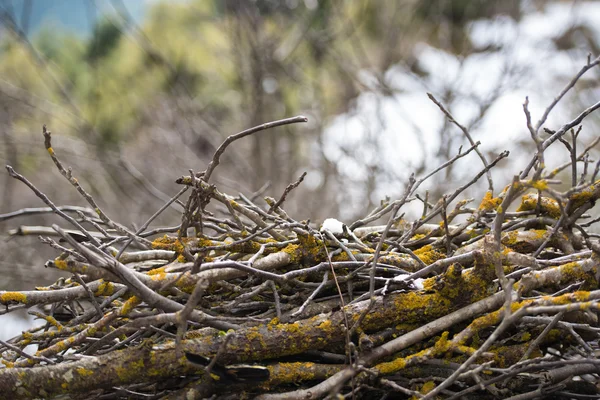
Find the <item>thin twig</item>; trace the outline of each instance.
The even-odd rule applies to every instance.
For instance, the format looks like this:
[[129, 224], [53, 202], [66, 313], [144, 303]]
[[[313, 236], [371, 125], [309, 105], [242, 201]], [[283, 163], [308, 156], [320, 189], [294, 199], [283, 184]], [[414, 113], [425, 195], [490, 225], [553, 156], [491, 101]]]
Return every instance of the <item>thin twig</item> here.
[[235, 141], [242, 138], [263, 130], [269, 129], [274, 127], [303, 122], [307, 122], [308, 118], [301, 116], [294, 117], [270, 122], [268, 122], [260, 125], [243, 131], [233, 135], [228, 136], [215, 152], [212, 159], [204, 173], [197, 176], [200, 177], [206, 182], [208, 182], [215, 168], [219, 165], [221, 156], [229, 145]]
[[[427, 93], [428, 96], [438, 107], [446, 116], [448, 119], [460, 129], [468, 140], [471, 145], [475, 150], [477, 154], [481, 160], [485, 168], [488, 168], [489, 164], [485, 156], [479, 149], [475, 142], [471, 136], [467, 128], [456, 121], [450, 113], [431, 93]], [[493, 183], [491, 175], [488, 169], [486, 173], [488, 182], [489, 190], [493, 192]]]

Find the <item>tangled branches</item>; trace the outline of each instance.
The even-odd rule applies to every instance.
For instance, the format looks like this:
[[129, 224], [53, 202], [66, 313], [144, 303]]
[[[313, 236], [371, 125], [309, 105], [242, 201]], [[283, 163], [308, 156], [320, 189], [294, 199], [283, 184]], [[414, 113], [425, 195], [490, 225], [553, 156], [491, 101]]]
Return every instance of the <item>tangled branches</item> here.
[[[537, 150], [530, 163], [502, 190], [495, 195], [490, 170], [509, 154], [505, 152], [489, 161], [462, 125], [430, 94], [431, 98], [464, 133], [472, 146], [421, 178], [411, 177], [400, 199], [384, 202], [364, 218], [348, 225], [330, 219], [318, 230], [307, 221], [297, 221], [282, 209], [286, 198], [304, 177], [289, 185], [279, 199], [264, 197], [266, 206], [258, 205], [259, 194], [230, 196], [209, 182], [223, 152], [231, 142], [270, 127], [306, 121], [304, 116], [273, 122], [228, 137], [205, 171], [177, 179], [183, 189], [136, 231], [112, 220], [62, 164], [52, 148], [50, 132], [44, 128], [45, 146], [59, 171], [76, 188], [92, 209], [56, 206], [26, 178], [7, 166], [9, 174], [31, 188], [48, 207], [71, 224], [72, 231], [59, 226], [15, 229], [14, 236], [41, 232], [43, 241], [62, 253], [45, 266], [69, 272], [71, 277], [32, 291], [0, 293], [3, 314], [24, 308], [47, 323], [1, 344], [0, 392], [4, 398], [158, 398], [162, 399], [255, 397], [262, 399], [320, 398], [332, 394], [359, 397], [395, 392], [397, 397], [490, 398], [533, 397], [554, 393], [566, 395], [595, 395], [598, 382], [598, 289], [600, 246], [597, 235], [587, 229], [598, 221], [587, 214], [600, 196], [600, 186], [596, 179], [600, 163], [589, 173], [589, 152], [598, 139], [577, 154], [575, 144], [582, 120], [600, 106], [598, 102], [543, 140], [538, 134], [550, 110], [575, 83], [574, 79], [534, 127], [525, 101], [527, 125]], [[482, 166], [467, 183], [433, 203], [417, 192], [424, 180], [475, 150]], [[190, 192], [178, 227], [149, 229], [153, 220], [186, 192]], [[558, 140], [569, 150], [571, 162], [547, 173], [543, 152]], [[476, 208], [458, 197], [485, 174], [490, 188]], [[415, 199], [423, 202], [423, 215], [412, 223], [403, 218], [402, 207]], [[560, 171], [571, 167], [571, 187], [565, 191], [554, 189]], [[578, 77], [600, 62], [590, 59]], [[33, 356], [23, 350], [34, 343], [39, 349]], [[4, 218], [45, 210], [22, 210]]]

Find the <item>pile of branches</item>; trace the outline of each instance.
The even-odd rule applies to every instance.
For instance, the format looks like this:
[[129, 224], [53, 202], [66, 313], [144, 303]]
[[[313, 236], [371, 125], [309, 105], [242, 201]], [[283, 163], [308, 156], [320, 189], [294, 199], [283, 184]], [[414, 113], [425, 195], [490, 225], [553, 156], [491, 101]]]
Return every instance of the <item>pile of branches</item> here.
[[[59, 251], [45, 266], [69, 272], [70, 277], [31, 291], [0, 291], [1, 314], [25, 309], [46, 323], [0, 344], [0, 398], [144, 399], [237, 398], [288, 399], [339, 396], [357, 398], [532, 398], [550, 395], [579, 398], [596, 395], [599, 385], [598, 328], [600, 237], [588, 231], [597, 220], [588, 213], [600, 196], [600, 183], [596, 181], [600, 163], [592, 163], [589, 153], [600, 137], [578, 153], [576, 143], [583, 119], [600, 106], [598, 102], [543, 139], [540, 133], [550, 111], [586, 71], [600, 63], [600, 58], [589, 61], [546, 111], [538, 123], [532, 124], [526, 100], [523, 111], [537, 152], [507, 187], [494, 189], [490, 170], [509, 155], [506, 151], [489, 161], [471, 136], [433, 96], [429, 96], [468, 139], [470, 147], [422, 177], [411, 177], [400, 199], [386, 201], [362, 219], [347, 225], [330, 218], [320, 227], [292, 218], [282, 207], [288, 195], [302, 182], [304, 174], [276, 199], [261, 194], [230, 196], [209, 182], [225, 150], [234, 141], [268, 128], [306, 121], [302, 116], [268, 123], [228, 137], [218, 150], [205, 171], [176, 179], [183, 188], [136, 231], [109, 218], [61, 161], [52, 148], [50, 131], [43, 129], [45, 146], [56, 167], [89, 204], [90, 208], [58, 207], [30, 181], [7, 165], [8, 174], [27, 185], [49, 207], [16, 211], [1, 218], [48, 211], [58, 214], [70, 227], [18, 227], [12, 235], [41, 233], [41, 240]], [[478, 157], [481, 167], [471, 180], [435, 202], [419, 193], [422, 182], [468, 154]], [[561, 141], [570, 154], [570, 161], [548, 172], [544, 155], [548, 147]], [[182, 208], [181, 223], [174, 227], [150, 228], [157, 215], [178, 203]], [[489, 189], [480, 202], [461, 199], [462, 193], [481, 178], [487, 178]], [[417, 200], [423, 204], [422, 216], [413, 222], [403, 218], [402, 207]], [[565, 191], [555, 190], [560, 172], [570, 173], [571, 187]], [[23, 351], [30, 345], [38, 346], [36, 353]]]

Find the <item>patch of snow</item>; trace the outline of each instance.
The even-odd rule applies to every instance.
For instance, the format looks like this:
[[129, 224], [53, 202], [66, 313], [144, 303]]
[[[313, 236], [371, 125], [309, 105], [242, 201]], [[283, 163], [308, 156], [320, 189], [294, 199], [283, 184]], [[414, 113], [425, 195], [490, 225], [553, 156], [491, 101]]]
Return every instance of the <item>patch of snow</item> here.
[[327, 230], [334, 234], [342, 234], [344, 231], [344, 227], [345, 225], [340, 221], [334, 218], [327, 218], [323, 223], [321, 229], [322, 232], [326, 230]]

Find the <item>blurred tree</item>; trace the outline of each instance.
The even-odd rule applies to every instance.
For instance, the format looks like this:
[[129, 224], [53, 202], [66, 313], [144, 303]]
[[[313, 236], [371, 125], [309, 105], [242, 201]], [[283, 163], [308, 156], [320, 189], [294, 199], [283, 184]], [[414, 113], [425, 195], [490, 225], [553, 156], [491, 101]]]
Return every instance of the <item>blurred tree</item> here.
[[109, 18], [104, 18], [95, 25], [93, 31], [91, 40], [89, 40], [86, 52], [86, 59], [91, 62], [103, 58], [116, 48], [123, 33], [119, 26]]

